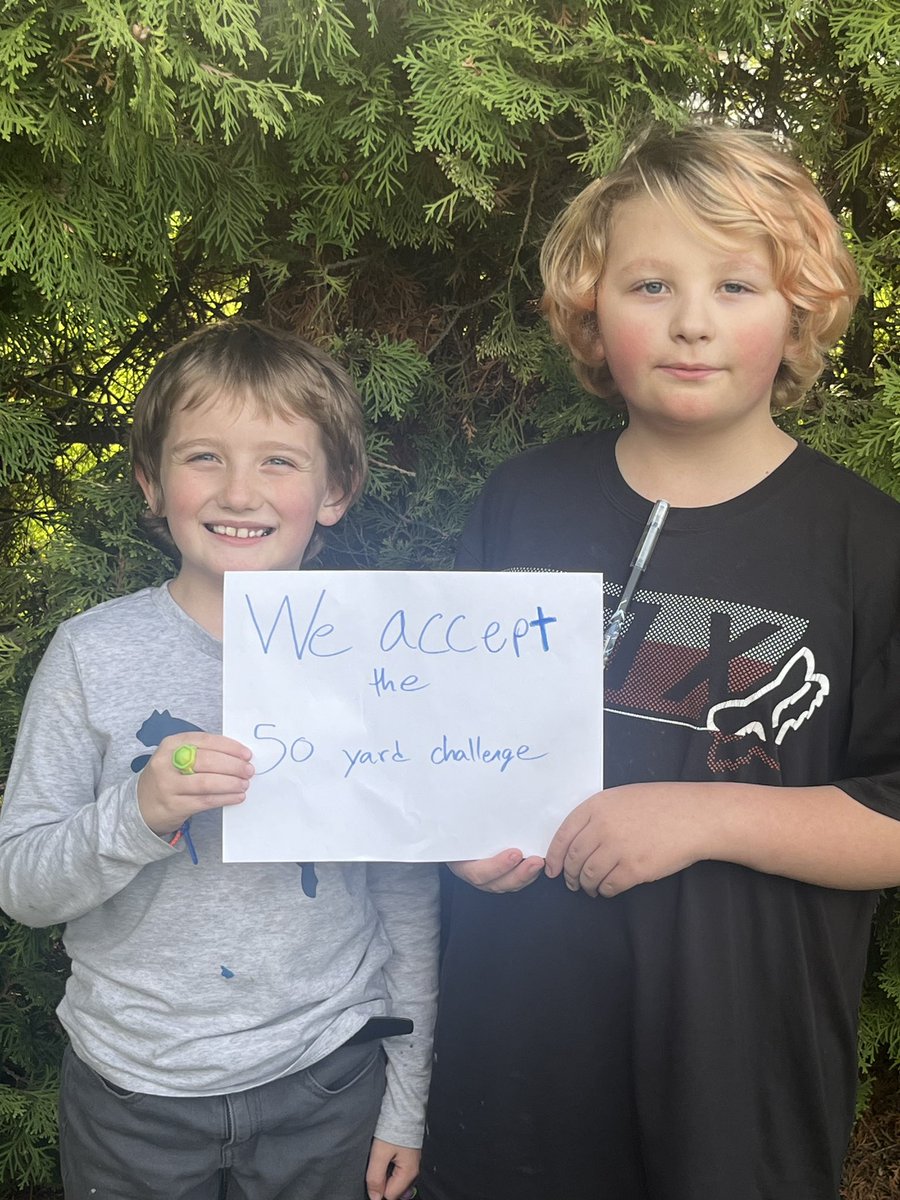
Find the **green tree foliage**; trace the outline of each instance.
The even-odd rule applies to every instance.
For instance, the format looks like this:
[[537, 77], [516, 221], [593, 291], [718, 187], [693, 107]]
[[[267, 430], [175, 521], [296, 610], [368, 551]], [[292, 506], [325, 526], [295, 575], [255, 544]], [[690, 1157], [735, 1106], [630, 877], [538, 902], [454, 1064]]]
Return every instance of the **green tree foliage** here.
[[[0, 0], [0, 551], [0, 777], [6, 768], [25, 687], [50, 631], [69, 613], [163, 577], [167, 564], [135, 531], [137, 508], [121, 454], [132, 397], [160, 351], [200, 323], [237, 311], [291, 327], [332, 349], [355, 373], [367, 406], [374, 471], [370, 493], [329, 546], [332, 565], [446, 566], [464, 513], [489, 468], [527, 443], [615, 421], [577, 388], [537, 313], [537, 251], [551, 219], [572, 194], [617, 158], [626, 140], [650, 118], [676, 122], [691, 111], [783, 131], [796, 141], [847, 231], [861, 265], [866, 293], [858, 317], [809, 407], [786, 418], [787, 426], [895, 494], [900, 445], [900, 366], [897, 361], [898, 170], [900, 137], [900, 14], [890, 0], [785, 0], [780, 4], [670, 0], [19, 0]], [[55, 938], [3, 923], [0, 1004], [0, 1182], [31, 1186], [53, 1177], [51, 1098], [59, 1041], [50, 1014], [63, 968]], [[869, 1065], [880, 1046], [900, 1061], [900, 916], [885, 904], [878, 927], [863, 1023], [863, 1062]]]

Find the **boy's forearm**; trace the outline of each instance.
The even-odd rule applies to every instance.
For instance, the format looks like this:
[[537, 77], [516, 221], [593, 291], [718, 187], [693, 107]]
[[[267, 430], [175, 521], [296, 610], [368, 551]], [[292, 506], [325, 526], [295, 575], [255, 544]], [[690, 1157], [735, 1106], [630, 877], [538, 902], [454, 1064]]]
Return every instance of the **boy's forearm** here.
[[387, 1088], [375, 1135], [384, 1141], [410, 1147], [420, 1146], [424, 1125], [424, 1109], [431, 1069], [432, 1041], [436, 1003], [439, 924], [437, 867], [433, 864], [407, 864], [385, 863], [368, 865], [369, 891], [394, 952], [384, 969], [393, 1015], [413, 1019], [414, 1033], [386, 1039], [383, 1045], [387, 1056]]
[[68, 922], [94, 909], [124, 888], [147, 863], [176, 853], [150, 832], [139, 818], [132, 780], [118, 788], [108, 789], [95, 801], [67, 815], [11, 810], [0, 829], [0, 906], [18, 921], [36, 927]]
[[563, 876], [568, 888], [610, 898], [642, 883], [664, 878], [703, 860], [724, 861], [818, 885], [851, 890], [875, 890], [900, 884], [900, 822], [866, 807], [836, 786], [776, 787], [738, 783], [661, 782], [626, 785], [595, 794], [572, 811], [557, 831], [546, 854], [546, 872], [550, 877]]
[[70, 921], [97, 907], [125, 887], [145, 864], [176, 853], [146, 827], [139, 813], [136, 795], [137, 776], [129, 771], [121, 782], [97, 791], [103, 762], [103, 735], [91, 724], [80, 665], [65, 627], [56, 633], [38, 668], [26, 699], [0, 818], [0, 905], [19, 922], [37, 927]]
[[854, 890], [873, 890], [900, 885], [900, 822], [860, 803], [837, 786], [775, 787], [747, 784], [713, 783], [696, 785], [680, 784], [676, 787], [709, 790], [705, 806], [710, 817], [710, 852], [706, 857], [735, 862], [766, 873], [782, 875], [826, 887]]

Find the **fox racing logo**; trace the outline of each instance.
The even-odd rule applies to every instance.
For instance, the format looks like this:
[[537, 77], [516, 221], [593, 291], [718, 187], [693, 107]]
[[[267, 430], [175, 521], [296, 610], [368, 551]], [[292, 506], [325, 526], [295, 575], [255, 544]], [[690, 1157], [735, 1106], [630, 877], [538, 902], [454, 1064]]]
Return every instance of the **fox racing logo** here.
[[714, 734], [708, 757], [709, 768], [715, 772], [734, 770], [737, 765], [745, 765], [754, 756], [760, 757], [777, 771], [779, 766], [776, 757], [767, 750], [768, 745], [779, 746], [791, 731], [795, 730], [821, 706], [830, 690], [828, 677], [815, 671], [815, 657], [807, 647], [801, 647], [786, 664], [774, 679], [742, 699], [725, 701], [709, 708], [705, 727]]

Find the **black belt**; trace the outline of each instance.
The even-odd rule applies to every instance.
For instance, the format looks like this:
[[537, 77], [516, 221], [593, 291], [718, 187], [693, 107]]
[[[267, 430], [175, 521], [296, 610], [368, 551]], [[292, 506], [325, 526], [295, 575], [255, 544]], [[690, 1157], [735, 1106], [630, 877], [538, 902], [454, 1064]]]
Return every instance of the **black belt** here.
[[382, 1016], [369, 1018], [361, 1028], [344, 1043], [344, 1045], [356, 1045], [374, 1040], [408, 1034], [413, 1031], [414, 1025], [412, 1019]]

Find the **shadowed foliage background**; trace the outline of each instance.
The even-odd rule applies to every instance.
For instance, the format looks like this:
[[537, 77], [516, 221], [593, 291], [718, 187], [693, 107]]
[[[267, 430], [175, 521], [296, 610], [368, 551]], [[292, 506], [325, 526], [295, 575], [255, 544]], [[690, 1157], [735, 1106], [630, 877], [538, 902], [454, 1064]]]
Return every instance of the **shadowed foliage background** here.
[[[537, 251], [552, 217], [585, 182], [611, 164], [634, 132], [651, 118], [675, 123], [700, 112], [783, 132], [793, 138], [847, 232], [863, 273], [865, 295], [852, 329], [806, 409], [784, 416], [786, 427], [900, 497], [900, 368], [897, 361], [900, 122], [900, 10], [889, 0], [697, 3], [684, 0], [84, 0], [0, 0], [0, 602], [0, 777], [6, 770], [26, 685], [52, 628], [79, 609], [165, 577], [168, 564], [136, 533], [137, 506], [122, 453], [132, 398], [160, 352], [199, 324], [238, 312], [297, 330], [331, 350], [354, 373], [367, 406], [374, 477], [368, 495], [328, 545], [327, 565], [447, 566], [461, 521], [487, 470], [526, 444], [615, 421], [577, 387], [537, 314]], [[0, 1189], [52, 1187], [55, 1177], [55, 1087], [60, 1038], [52, 1013], [66, 967], [54, 931], [30, 931], [0, 919]], [[892, 899], [881, 905], [863, 1014], [860, 1059], [868, 1088], [900, 1060], [900, 917]]]

